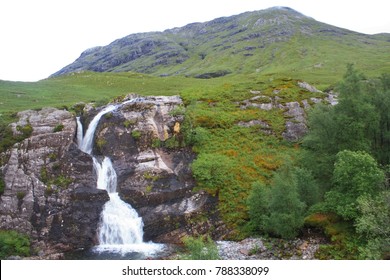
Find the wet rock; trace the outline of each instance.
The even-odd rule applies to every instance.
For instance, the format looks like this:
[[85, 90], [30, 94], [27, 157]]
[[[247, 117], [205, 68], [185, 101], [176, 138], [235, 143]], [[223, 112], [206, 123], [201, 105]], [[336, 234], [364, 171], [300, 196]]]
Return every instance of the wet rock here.
[[17, 127], [21, 126], [30, 125], [32, 129], [31, 136], [21, 142], [14, 145], [10, 150], [8, 160], [5, 165], [1, 167], [5, 184], [5, 190], [1, 197], [0, 212], [0, 228], [17, 230], [30, 236], [35, 251], [46, 252], [59, 244], [65, 244], [60, 250], [89, 246], [93, 244], [100, 213], [103, 205], [108, 199], [107, 193], [99, 194], [95, 193], [95, 184], [91, 183], [94, 179], [91, 159], [79, 150], [74, 142], [76, 131], [76, 124], [74, 116], [69, 112], [52, 108], [46, 108], [39, 111], [30, 110], [18, 113], [19, 121], [11, 125], [14, 129], [14, 133], [19, 133]]

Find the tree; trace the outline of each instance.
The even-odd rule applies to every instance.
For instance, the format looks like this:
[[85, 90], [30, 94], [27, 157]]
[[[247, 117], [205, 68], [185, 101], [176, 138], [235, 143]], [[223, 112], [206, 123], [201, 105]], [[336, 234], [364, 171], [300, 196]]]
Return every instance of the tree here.
[[333, 209], [334, 212], [347, 220], [355, 220], [360, 216], [360, 212], [357, 206], [357, 200], [361, 197], [369, 195], [376, 195], [380, 190], [385, 178], [384, 173], [378, 166], [378, 165], [374, 158], [367, 153], [362, 151], [357, 151], [357, 152], [345, 150], [338, 153], [336, 159], [332, 180], [333, 184], [333, 188], [327, 193], [326, 192], [325, 200], [330, 209]]
[[335, 156], [338, 152], [338, 148], [336, 143], [337, 125], [335, 121], [335, 112], [334, 107], [322, 104], [318, 104], [309, 112], [308, 119], [308, 125], [310, 130], [304, 138], [302, 145], [304, 149], [301, 154], [300, 162], [302, 166], [311, 171], [313, 175], [321, 184], [324, 192], [330, 188], [330, 179], [332, 175]]
[[321, 197], [319, 189], [319, 186], [317, 182], [314, 178], [312, 174], [309, 170], [302, 168], [296, 168], [294, 171], [294, 175], [296, 179], [297, 187], [299, 195], [301, 201], [305, 203], [307, 209], [320, 201]]
[[269, 208], [270, 214], [267, 227], [268, 231], [287, 239], [291, 239], [297, 235], [299, 230], [303, 225], [305, 204], [299, 199], [299, 195], [297, 187], [297, 182], [293, 172], [292, 166], [289, 163], [282, 166], [275, 174], [273, 179]]
[[297, 185], [297, 181], [294, 173], [294, 169], [291, 163], [289, 161], [275, 172], [271, 185], [267, 186], [258, 183], [254, 185], [252, 192], [248, 199], [249, 214], [251, 219], [252, 228], [288, 239], [295, 237], [298, 233], [303, 224], [305, 204], [300, 200]]
[[358, 199], [358, 207], [361, 215], [356, 222], [356, 231], [366, 240], [366, 244], [360, 248], [361, 257], [365, 259], [375, 259], [390, 258], [390, 191], [385, 191], [373, 197], [369, 196], [363, 196]]
[[247, 202], [250, 220], [250, 226], [252, 230], [257, 231], [265, 232], [267, 227], [270, 212], [269, 211], [270, 191], [270, 187], [260, 182], [255, 182], [252, 186], [252, 191], [248, 197]]
[[[322, 185], [324, 192], [330, 189], [330, 184], [333, 171], [333, 166], [337, 153], [344, 150], [357, 151], [365, 151], [376, 156], [377, 159], [384, 158], [380, 161], [383, 165], [390, 157], [390, 114], [388, 109], [390, 109], [390, 99], [387, 94], [383, 95], [378, 95], [373, 93], [373, 88], [364, 77], [355, 70], [352, 65], [348, 65], [343, 81], [339, 84], [337, 88], [339, 92], [339, 103], [334, 106], [319, 104], [310, 112], [308, 118], [309, 132], [303, 140], [303, 146], [305, 149], [302, 159], [303, 166], [312, 171], [314, 176]], [[382, 83], [383, 87], [373, 87], [381, 91], [387, 88], [387, 80], [385, 75]], [[384, 150], [389, 151], [386, 156], [382, 156]]]
[[366, 78], [353, 68], [353, 64], [349, 64], [343, 80], [338, 87], [339, 93], [339, 102], [335, 107], [335, 120], [337, 129], [336, 138], [336, 144], [339, 151], [346, 150], [359, 151], [357, 150], [371, 152], [373, 136], [379, 127], [379, 114], [376, 112], [375, 107], [371, 102], [370, 92], [367, 88]]
[[373, 154], [379, 163], [385, 165], [390, 163], [390, 74], [383, 74], [378, 81], [374, 81], [370, 83], [369, 92], [370, 90], [371, 103], [374, 105], [375, 109], [379, 116], [379, 124], [378, 128], [372, 136], [373, 140], [372, 142]]

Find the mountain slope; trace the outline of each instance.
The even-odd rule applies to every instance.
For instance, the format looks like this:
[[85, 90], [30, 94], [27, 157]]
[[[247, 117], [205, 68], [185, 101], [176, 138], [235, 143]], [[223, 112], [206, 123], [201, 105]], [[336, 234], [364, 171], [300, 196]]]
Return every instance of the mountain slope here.
[[189, 24], [183, 27], [170, 29], [163, 32], [154, 32], [133, 34], [117, 40], [107, 46], [94, 48], [84, 51], [76, 61], [57, 72], [53, 76], [74, 72], [89, 70], [99, 72], [119, 72], [132, 71], [164, 76], [171, 75], [187, 75], [202, 78], [221, 76], [231, 73], [253, 73], [260, 72], [264, 73], [285, 72], [307, 73], [313, 71], [320, 75], [332, 73], [342, 74], [347, 63], [356, 63], [358, 67], [370, 71], [390, 69], [390, 65], [385, 61], [390, 61], [390, 43], [386, 34], [381, 36], [376, 35], [372, 36], [358, 33], [319, 22], [315, 20], [289, 8], [276, 7], [264, 10], [245, 13], [228, 17], [218, 18], [208, 22]]

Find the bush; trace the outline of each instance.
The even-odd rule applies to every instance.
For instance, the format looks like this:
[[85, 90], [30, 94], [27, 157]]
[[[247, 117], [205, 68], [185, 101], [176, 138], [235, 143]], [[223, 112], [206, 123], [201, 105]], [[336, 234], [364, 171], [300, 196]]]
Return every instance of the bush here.
[[229, 181], [231, 181], [232, 171], [233, 165], [231, 161], [228, 157], [224, 155], [214, 154], [201, 154], [193, 163], [191, 167], [195, 178], [200, 188], [202, 188], [209, 192], [209, 193], [216, 194], [222, 189], [227, 186]]
[[220, 259], [217, 247], [213, 240], [209, 237], [205, 238], [201, 237], [197, 238], [191, 237], [189, 237], [184, 239], [184, 243], [185, 247], [188, 252], [187, 254], [183, 255], [179, 258], [189, 260], [216, 260]]
[[64, 125], [62, 124], [58, 124], [53, 130], [54, 134], [55, 132], [59, 132], [63, 130], [64, 129]]
[[142, 134], [141, 131], [137, 130], [133, 130], [131, 133], [132, 137], [136, 140], [140, 139]]
[[298, 233], [304, 222], [304, 216], [305, 204], [300, 199], [298, 191], [298, 183], [291, 164], [287, 163], [275, 172], [274, 177], [269, 187], [258, 183], [254, 185], [252, 192], [248, 199], [249, 214], [251, 219], [252, 228], [256, 230], [289, 239], [294, 238]]
[[359, 151], [355, 152], [347, 150], [337, 153], [333, 177], [333, 187], [330, 191], [326, 193], [325, 200], [331, 209], [346, 220], [354, 220], [360, 216], [360, 212], [357, 201], [360, 197], [377, 194], [380, 190], [385, 178], [383, 171], [379, 167], [375, 159], [366, 152]]
[[30, 242], [28, 237], [19, 233], [15, 231], [1, 230], [0, 233], [0, 259], [4, 259], [12, 255], [25, 256], [29, 256], [30, 254]]

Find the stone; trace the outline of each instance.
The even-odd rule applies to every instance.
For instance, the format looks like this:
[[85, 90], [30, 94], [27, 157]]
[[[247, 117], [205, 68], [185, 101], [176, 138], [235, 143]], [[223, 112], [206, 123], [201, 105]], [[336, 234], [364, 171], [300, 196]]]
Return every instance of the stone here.
[[309, 92], [316, 93], [321, 93], [321, 91], [317, 89], [313, 86], [309, 84], [306, 82], [300, 82], [299, 80], [298, 85], [298, 86], [309, 91]]

